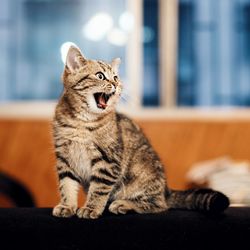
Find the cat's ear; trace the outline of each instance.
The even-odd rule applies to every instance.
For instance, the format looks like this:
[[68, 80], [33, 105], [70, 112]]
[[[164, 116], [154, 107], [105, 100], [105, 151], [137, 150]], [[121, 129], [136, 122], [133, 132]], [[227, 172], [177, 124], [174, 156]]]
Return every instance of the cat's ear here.
[[119, 66], [121, 62], [121, 59], [120, 58], [116, 58], [112, 60], [111, 65], [116, 74], [118, 73]]
[[86, 59], [81, 52], [80, 49], [74, 46], [70, 46], [70, 47], [67, 54], [66, 59], [65, 66], [71, 71], [69, 72], [74, 72], [78, 69], [82, 67], [86, 62]]

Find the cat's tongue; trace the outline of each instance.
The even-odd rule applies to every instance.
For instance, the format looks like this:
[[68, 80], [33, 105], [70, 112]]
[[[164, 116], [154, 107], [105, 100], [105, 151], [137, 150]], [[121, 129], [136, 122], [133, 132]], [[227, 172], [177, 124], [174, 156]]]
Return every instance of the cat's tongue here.
[[98, 99], [98, 107], [104, 109], [108, 106], [107, 105], [105, 99], [103, 95], [100, 95]]

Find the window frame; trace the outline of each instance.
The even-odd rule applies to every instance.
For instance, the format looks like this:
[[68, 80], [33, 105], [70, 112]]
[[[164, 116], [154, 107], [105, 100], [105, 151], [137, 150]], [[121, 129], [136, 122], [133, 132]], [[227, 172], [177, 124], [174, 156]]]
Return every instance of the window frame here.
[[[127, 48], [127, 73], [130, 84], [129, 92], [132, 100], [140, 100], [132, 105], [127, 104], [129, 108], [131, 105], [134, 109], [149, 110], [149, 114], [153, 110], [157, 112], [157, 110], [164, 110], [166, 111], [170, 109], [190, 110], [190, 111], [199, 109], [200, 110], [223, 110], [224, 112], [229, 109], [238, 110], [250, 110], [250, 107], [230, 106], [178, 106], [178, 84], [177, 80], [178, 62], [178, 34], [179, 0], [159, 0], [159, 33], [160, 37], [159, 41], [159, 50], [160, 66], [159, 70], [160, 74], [160, 106], [156, 107], [146, 107], [142, 105], [143, 89], [142, 77], [143, 69], [143, 44], [140, 30], [143, 28], [143, 0], [127, 0], [128, 4], [128, 11], [130, 11], [135, 18], [134, 26], [134, 30], [131, 34]], [[240, 0], [244, 2], [246, 0]]]
[[[159, 0], [159, 23], [160, 37], [159, 41], [160, 75], [160, 106], [155, 109], [176, 107], [176, 98], [177, 88], [176, 79], [177, 65], [178, 17], [178, 0]], [[143, 88], [142, 82], [143, 64], [143, 53], [142, 32], [137, 32], [142, 30], [143, 22], [143, 0], [127, 0], [127, 9], [134, 17], [134, 31], [132, 32], [127, 45], [127, 56], [128, 60], [127, 67], [127, 72], [129, 84], [129, 91], [132, 102], [132, 104], [128, 103], [128, 107], [132, 107], [138, 109], [152, 109], [143, 106], [142, 102]]]

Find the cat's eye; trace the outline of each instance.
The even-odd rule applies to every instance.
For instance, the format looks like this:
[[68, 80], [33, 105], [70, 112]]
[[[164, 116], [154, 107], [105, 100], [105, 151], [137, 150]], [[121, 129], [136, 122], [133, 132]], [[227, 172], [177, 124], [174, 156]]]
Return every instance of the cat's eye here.
[[106, 79], [105, 75], [101, 72], [97, 72], [99, 73], [96, 73], [97, 78], [101, 80], [105, 80]]
[[117, 82], [118, 80], [118, 76], [114, 76], [114, 81]]

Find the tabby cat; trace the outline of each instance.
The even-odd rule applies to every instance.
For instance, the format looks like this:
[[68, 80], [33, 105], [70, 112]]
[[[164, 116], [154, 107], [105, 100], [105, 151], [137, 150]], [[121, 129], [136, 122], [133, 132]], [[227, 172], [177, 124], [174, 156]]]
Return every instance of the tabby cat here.
[[[110, 64], [100, 61], [86, 59], [77, 47], [71, 46], [68, 51], [63, 75], [64, 91], [57, 105], [53, 122], [53, 131], [57, 163], [56, 166], [59, 178], [59, 187], [61, 198], [60, 202], [53, 210], [53, 215], [60, 217], [69, 217], [76, 214], [79, 218], [94, 219], [100, 217], [106, 207], [114, 214], [125, 214], [129, 211], [134, 211], [138, 213], [157, 213], [171, 208], [199, 210], [203, 211], [220, 212], [227, 208], [230, 200], [223, 194], [209, 189], [200, 189], [184, 191], [177, 191], [171, 190], [167, 187], [163, 166], [159, 158], [140, 128], [130, 119], [126, 116], [116, 112], [115, 107], [119, 100], [122, 89], [122, 84], [118, 74], [119, 58], [113, 60]], [[87, 197], [84, 207], [78, 208], [78, 191], [80, 186], [84, 187]]]

